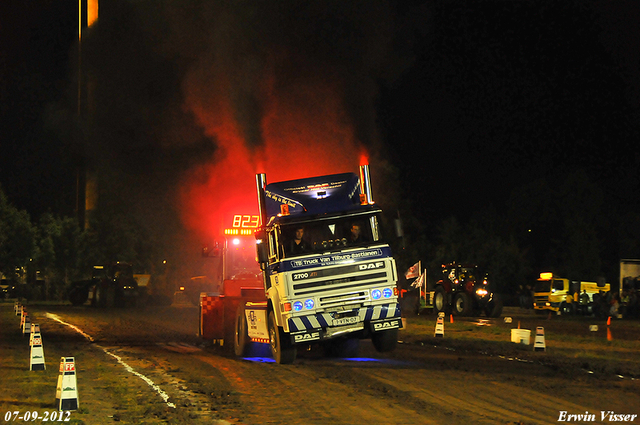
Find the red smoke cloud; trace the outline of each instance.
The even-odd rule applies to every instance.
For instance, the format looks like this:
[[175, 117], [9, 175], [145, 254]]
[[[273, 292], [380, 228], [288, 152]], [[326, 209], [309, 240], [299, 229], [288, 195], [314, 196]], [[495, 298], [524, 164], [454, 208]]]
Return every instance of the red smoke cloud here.
[[324, 83], [290, 85], [276, 89], [269, 87], [261, 98], [261, 120], [258, 124], [262, 137], [262, 143], [251, 150], [236, 115], [243, 111], [234, 111], [226, 79], [217, 79], [218, 83], [205, 90], [195, 88], [198, 84], [198, 78], [192, 78], [185, 86], [193, 88], [187, 91], [187, 105], [196, 115], [210, 137], [217, 141], [218, 149], [214, 158], [208, 163], [190, 172], [183, 181], [180, 192], [180, 203], [183, 220], [188, 228], [208, 242], [219, 236], [225, 227], [229, 227], [232, 214], [258, 214], [255, 178], [256, 172], [266, 172], [268, 182], [288, 180], [319, 175], [347, 172], [357, 172], [358, 165], [366, 161], [367, 156], [362, 146], [355, 140], [353, 126], [349, 121], [336, 86]]

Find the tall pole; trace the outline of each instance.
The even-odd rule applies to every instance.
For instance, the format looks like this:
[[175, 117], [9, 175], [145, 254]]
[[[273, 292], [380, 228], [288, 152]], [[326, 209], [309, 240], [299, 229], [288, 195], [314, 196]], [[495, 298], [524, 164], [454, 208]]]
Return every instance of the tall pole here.
[[78, 0], [78, 43], [77, 82], [76, 128], [76, 149], [78, 149], [76, 161], [78, 161], [77, 167], [76, 186], [76, 212], [79, 228], [84, 231], [85, 225], [85, 205], [84, 198], [85, 184], [84, 155], [84, 141], [82, 137], [81, 125], [82, 95], [82, 4], [82, 0]]

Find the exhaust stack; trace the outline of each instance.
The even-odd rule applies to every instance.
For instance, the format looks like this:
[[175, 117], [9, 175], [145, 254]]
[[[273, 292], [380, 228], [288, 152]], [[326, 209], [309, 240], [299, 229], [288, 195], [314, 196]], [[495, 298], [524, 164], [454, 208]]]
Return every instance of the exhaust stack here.
[[258, 200], [258, 204], [260, 216], [261, 221], [260, 226], [265, 226], [267, 218], [266, 207], [266, 197], [265, 193], [266, 185], [266, 174], [262, 173], [256, 175], [256, 181]]
[[364, 200], [360, 201], [363, 205], [368, 204], [373, 204], [372, 192], [371, 185], [369, 170], [369, 165], [360, 165], [360, 178], [361, 194], [364, 195]]

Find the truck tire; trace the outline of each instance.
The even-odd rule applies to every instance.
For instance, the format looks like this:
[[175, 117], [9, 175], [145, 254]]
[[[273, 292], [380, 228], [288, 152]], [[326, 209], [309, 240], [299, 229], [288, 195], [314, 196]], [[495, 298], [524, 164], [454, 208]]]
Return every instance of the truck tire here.
[[88, 297], [88, 288], [75, 288], [70, 291], [69, 296], [69, 300], [72, 304], [72, 305], [76, 306], [84, 304], [87, 301]]
[[453, 313], [459, 316], [470, 316], [473, 310], [473, 307], [470, 296], [465, 292], [460, 292], [455, 295], [453, 302]]
[[248, 330], [246, 318], [245, 313], [245, 306], [242, 302], [237, 308], [235, 326], [234, 349], [235, 355], [239, 357], [246, 356], [248, 352], [250, 342], [248, 334]]
[[389, 330], [381, 331], [373, 333], [371, 338], [375, 349], [379, 352], [389, 352], [394, 350], [397, 344], [398, 336], [398, 329], [391, 329]]
[[[495, 318], [500, 317], [503, 309], [503, 304], [501, 298], [494, 294], [493, 299], [489, 302], [485, 308], [485, 315], [488, 317]], [[539, 310], [535, 310], [537, 314], [541, 314], [543, 311]]]
[[270, 339], [271, 352], [277, 364], [289, 364], [293, 363], [296, 357], [297, 351], [296, 347], [291, 342], [289, 338], [281, 328], [277, 326], [274, 313], [271, 311], [268, 318], [268, 324]]
[[447, 300], [447, 296], [446, 292], [442, 286], [438, 286], [435, 290], [433, 305], [434, 303], [434, 309], [436, 313], [444, 312], [445, 314], [448, 312], [449, 308]]

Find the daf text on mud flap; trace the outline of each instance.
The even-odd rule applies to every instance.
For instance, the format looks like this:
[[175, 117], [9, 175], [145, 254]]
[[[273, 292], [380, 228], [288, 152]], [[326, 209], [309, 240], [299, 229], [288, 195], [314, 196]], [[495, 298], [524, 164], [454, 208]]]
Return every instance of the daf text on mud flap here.
[[379, 322], [373, 323], [373, 330], [375, 331], [379, 331], [389, 329], [401, 328], [401, 319], [394, 319], [394, 320]]
[[293, 335], [294, 341], [297, 343], [308, 341], [319, 340], [320, 338], [320, 333], [317, 331], [313, 331], [315, 332], [311, 332]]

